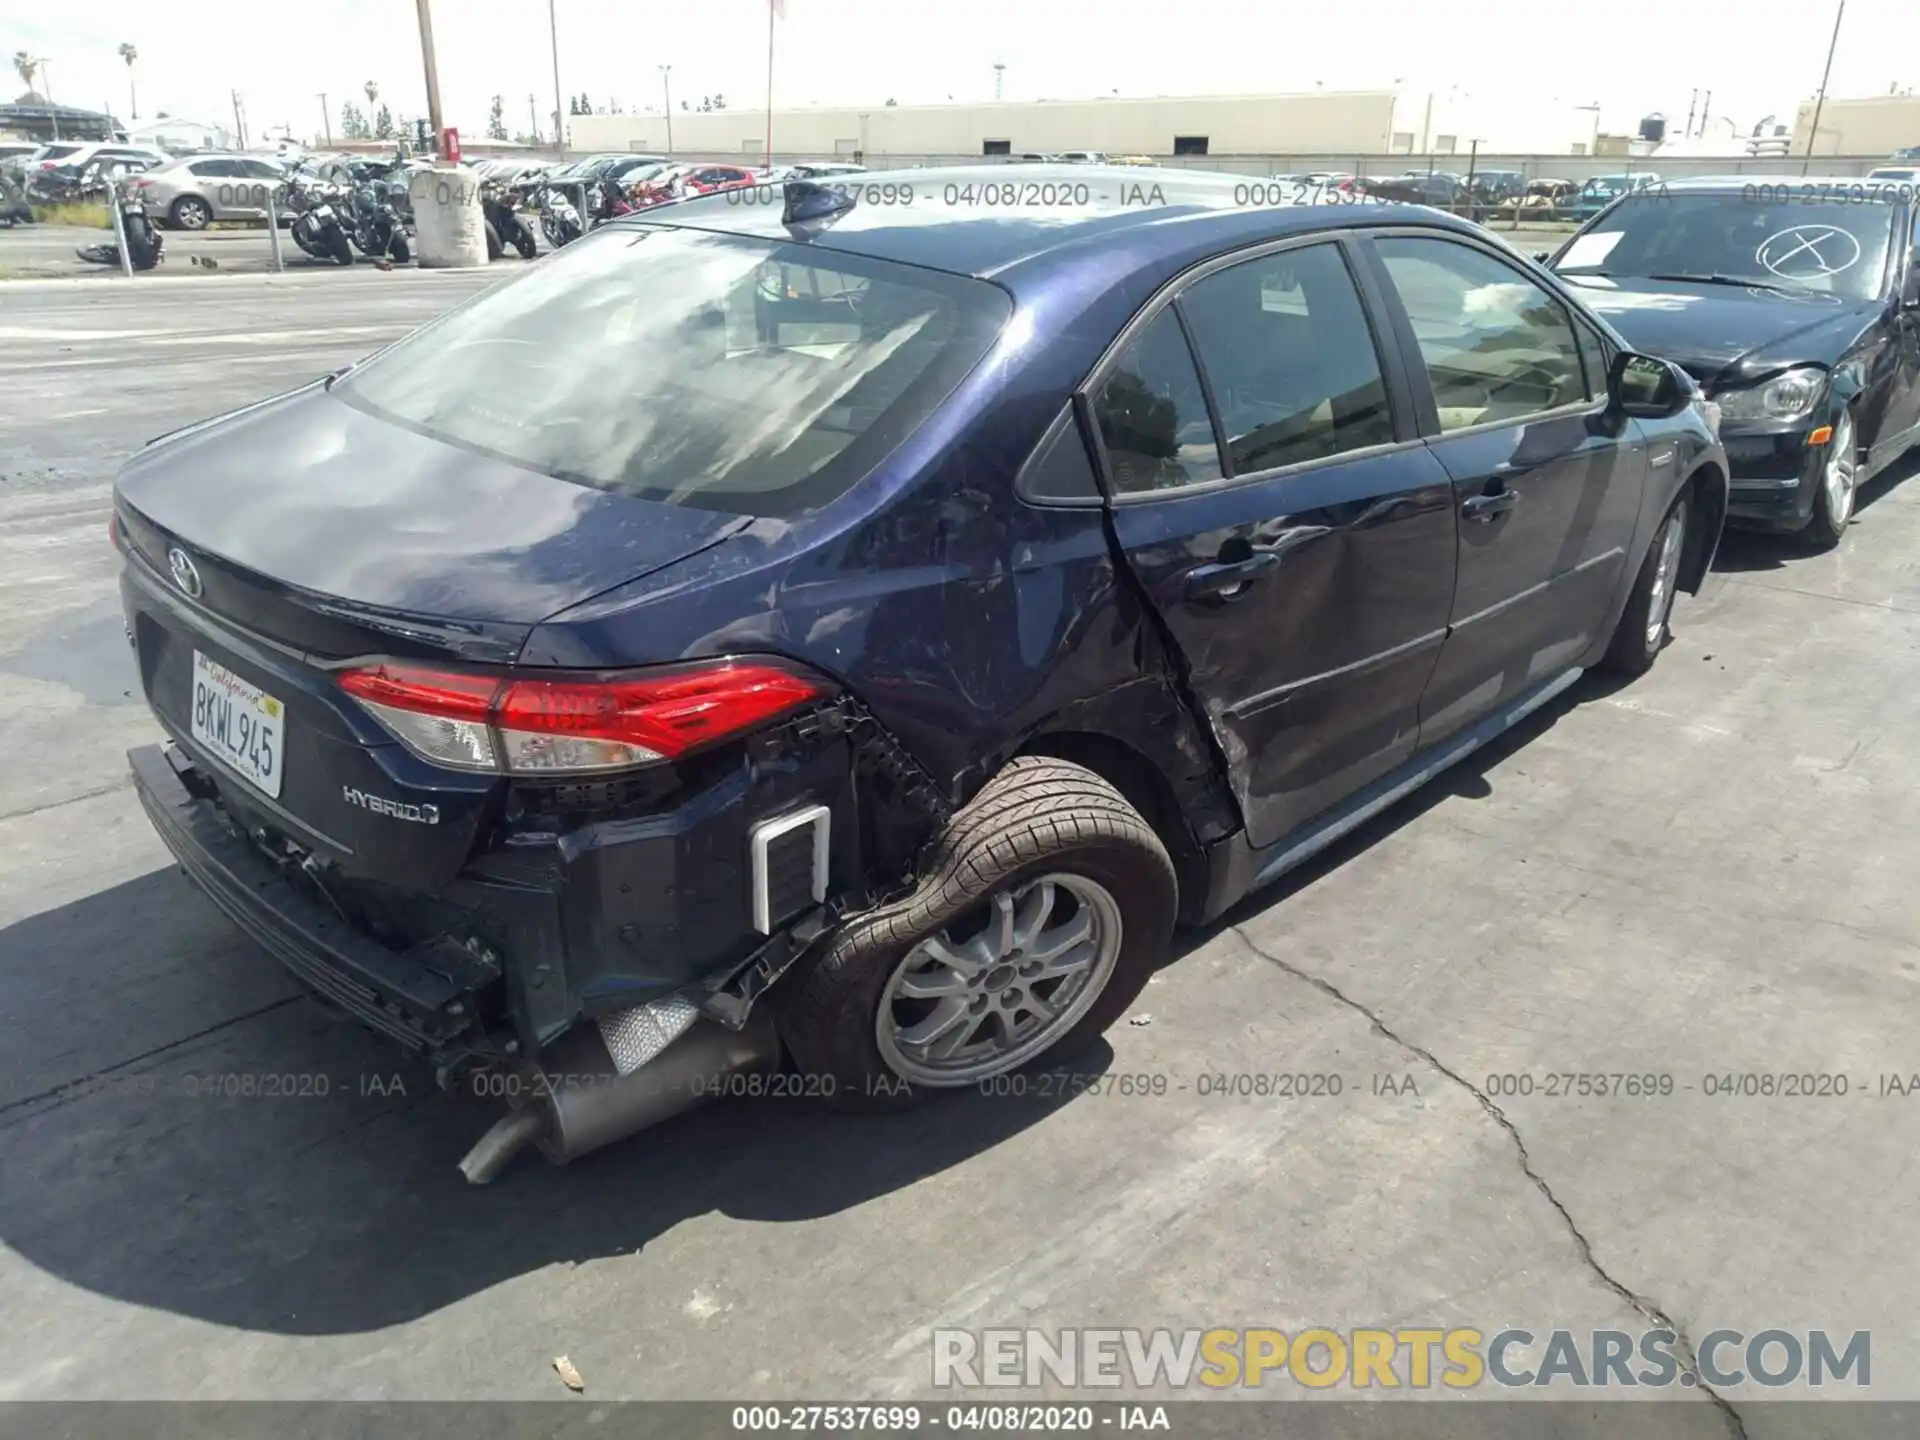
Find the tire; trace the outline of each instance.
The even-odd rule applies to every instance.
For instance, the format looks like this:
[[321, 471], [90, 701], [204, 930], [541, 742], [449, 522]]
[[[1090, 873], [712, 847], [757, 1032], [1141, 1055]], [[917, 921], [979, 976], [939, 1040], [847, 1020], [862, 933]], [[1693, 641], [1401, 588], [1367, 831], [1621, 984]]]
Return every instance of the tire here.
[[497, 227], [489, 220], [484, 222], [485, 228], [485, 237], [487, 257], [490, 262], [497, 260], [504, 254], [504, 248]]
[[[1066, 1060], [1102, 1034], [1136, 998], [1163, 952], [1174, 927], [1178, 899], [1174, 867], [1155, 832], [1114, 787], [1089, 769], [1047, 756], [1012, 760], [947, 827], [916, 890], [903, 899], [855, 918], [797, 965], [772, 997], [788, 1052], [835, 1109], [870, 1112], [905, 1108], [942, 1089], [965, 1088], [1033, 1065]], [[908, 1054], [911, 1031], [947, 1002], [905, 995], [901, 987], [931, 974], [966, 987], [961, 1020], [951, 1027], [970, 1050], [972, 1037], [997, 1031], [1002, 1049], [968, 1068], [964, 1052], [933, 1077]], [[977, 979], [959, 980], [957, 971], [928, 971], [924, 944], [946, 942], [948, 955], [977, 945], [993, 951], [993, 929], [1005, 915], [1005, 938], [1014, 939], [1024, 916], [1037, 914], [1026, 940], [1040, 946], [1056, 935], [1055, 954], [1089, 952], [1084, 974], [1028, 978], [1029, 969], [1044, 964], [1013, 947], [977, 964]], [[1093, 938], [1066, 945], [1066, 937], [1085, 918]], [[988, 928], [959, 945], [952, 936], [969, 931], [977, 916]], [[1022, 1013], [1038, 1019], [1038, 1029], [1018, 1040]], [[1053, 1019], [1017, 1007], [1028, 1003], [1058, 1008]], [[1057, 931], [1046, 929], [1053, 916], [1066, 916]]]
[[532, 233], [525, 225], [521, 224], [514, 242], [515, 247], [523, 260], [534, 260], [538, 253], [537, 241]]
[[1671, 636], [1670, 618], [1685, 554], [1690, 507], [1690, 490], [1683, 490], [1664, 517], [1649, 546], [1625, 609], [1599, 668], [1624, 675], [1640, 675], [1649, 670]]
[[336, 226], [322, 240], [337, 265], [350, 268], [355, 262], [352, 246], [344, 229]]
[[184, 195], [177, 198], [168, 209], [168, 221], [175, 227], [185, 231], [203, 231], [213, 219], [208, 203], [198, 196]]
[[394, 263], [405, 265], [411, 258], [411, 251], [403, 233], [396, 231], [391, 239], [388, 252], [389, 256]]
[[[1809, 523], [1801, 533], [1805, 543], [1814, 550], [1828, 550], [1838, 545], [1851, 521], [1857, 504], [1858, 457], [1852, 411], [1847, 409], [1836, 422], [1829, 445], [1827, 462], [1823, 466]], [[1837, 478], [1842, 471], [1844, 483]]]

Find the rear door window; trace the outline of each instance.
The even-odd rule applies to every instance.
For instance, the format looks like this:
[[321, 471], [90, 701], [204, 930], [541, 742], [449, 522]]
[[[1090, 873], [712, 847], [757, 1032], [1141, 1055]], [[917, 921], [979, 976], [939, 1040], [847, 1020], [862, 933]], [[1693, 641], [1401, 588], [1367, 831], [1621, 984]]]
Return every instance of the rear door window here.
[[1394, 428], [1378, 352], [1357, 290], [1337, 243], [1322, 243], [1248, 260], [1198, 281], [1178, 298], [1210, 385], [1236, 476], [1305, 462], [1394, 441]]

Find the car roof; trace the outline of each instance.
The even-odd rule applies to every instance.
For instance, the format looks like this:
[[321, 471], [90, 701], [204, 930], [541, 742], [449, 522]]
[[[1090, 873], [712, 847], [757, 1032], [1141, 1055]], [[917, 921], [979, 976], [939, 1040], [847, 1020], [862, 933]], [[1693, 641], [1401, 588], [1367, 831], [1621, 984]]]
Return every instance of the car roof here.
[[[883, 198], [860, 204], [818, 229], [809, 243], [819, 247], [1000, 281], [1016, 290], [1091, 249], [1125, 245], [1137, 270], [1184, 264], [1264, 238], [1394, 220], [1474, 232], [1476, 228], [1436, 210], [1403, 204], [1258, 205], [1259, 187], [1275, 183], [1267, 178], [1168, 168], [1071, 165], [1007, 167], [999, 165], [890, 171], [884, 177], [894, 194], [911, 193], [905, 204]], [[681, 201], [618, 224], [668, 224], [723, 233], [785, 239], [783, 187], [777, 183], [747, 191]], [[1065, 204], [1018, 203], [1047, 199], [1050, 191], [1065, 191]], [[1108, 284], [1129, 273], [1116, 255]]]

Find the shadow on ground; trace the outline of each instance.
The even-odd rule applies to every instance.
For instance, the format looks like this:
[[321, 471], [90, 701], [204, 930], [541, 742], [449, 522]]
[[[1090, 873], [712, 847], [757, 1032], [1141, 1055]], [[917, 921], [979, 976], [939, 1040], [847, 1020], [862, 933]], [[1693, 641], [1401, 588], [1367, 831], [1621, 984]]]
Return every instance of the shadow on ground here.
[[[1814, 553], [1801, 536], [1730, 527], [1725, 533], [1714, 566], [1715, 572], [1726, 573], [1790, 570], [1796, 563], [1812, 558]], [[1916, 449], [1861, 487], [1856, 497], [1854, 528], [1844, 536], [1843, 545], [1857, 543], [1873, 528], [1872, 508], [1920, 472], [1920, 449]]]
[[[447, 1093], [372, 1036], [279, 986], [224, 1010], [204, 994], [169, 1039], [159, 1017], [131, 1026], [125, 968], [144, 948], [201, 949], [208, 979], [230, 987], [273, 963], [236, 934], [174, 869], [163, 870], [0, 930], [0, 1024], [11, 1033], [0, 1068], [0, 1243], [61, 1280], [127, 1302], [240, 1328], [293, 1334], [362, 1333], [433, 1312], [489, 1287], [546, 1266], [637, 1252], [686, 1218], [712, 1211], [755, 1222], [796, 1222], [840, 1212], [956, 1164], [1043, 1120], [1064, 1101], [960, 1094], [941, 1102], [936, 1125], [924, 1113], [871, 1117], [836, 1116], [807, 1101], [727, 1101], [679, 1118], [560, 1170], [524, 1157], [490, 1188], [468, 1187], [454, 1166], [500, 1108], [470, 1091]], [[93, 1063], [59, 1070], [81, 1044], [48, 1042], [47, 1034], [82, 1037], [103, 1027], [114, 1034]], [[1073, 1068], [1094, 1075], [1113, 1060], [1103, 1042]], [[62, 966], [60, 984], [23, 979], [22, 966]], [[30, 1093], [34, 1063], [60, 1080], [56, 1093]]]

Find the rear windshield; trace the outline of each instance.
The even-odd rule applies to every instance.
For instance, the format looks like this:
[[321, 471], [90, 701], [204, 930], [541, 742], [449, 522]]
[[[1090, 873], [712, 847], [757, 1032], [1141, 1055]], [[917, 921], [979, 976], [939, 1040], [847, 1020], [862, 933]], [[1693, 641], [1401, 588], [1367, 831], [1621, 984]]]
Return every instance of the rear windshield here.
[[1011, 308], [1003, 292], [985, 282], [808, 247], [656, 226], [601, 229], [387, 350], [334, 387], [343, 398], [431, 436], [586, 485], [652, 500], [758, 516], [788, 516], [819, 507], [840, 495], [923, 422], [993, 344]]

